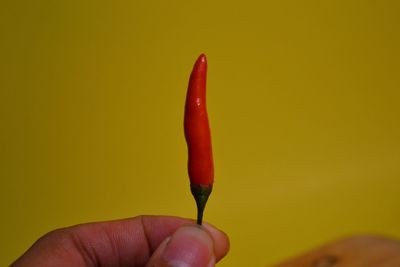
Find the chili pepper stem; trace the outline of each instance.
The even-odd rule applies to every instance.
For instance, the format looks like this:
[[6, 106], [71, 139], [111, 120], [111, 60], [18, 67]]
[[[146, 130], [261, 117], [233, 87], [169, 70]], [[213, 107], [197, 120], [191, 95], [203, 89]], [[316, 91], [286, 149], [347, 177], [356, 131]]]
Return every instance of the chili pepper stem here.
[[197, 207], [197, 224], [202, 226], [203, 214], [208, 198], [212, 191], [212, 185], [207, 185], [191, 184], [191, 192], [195, 199]]

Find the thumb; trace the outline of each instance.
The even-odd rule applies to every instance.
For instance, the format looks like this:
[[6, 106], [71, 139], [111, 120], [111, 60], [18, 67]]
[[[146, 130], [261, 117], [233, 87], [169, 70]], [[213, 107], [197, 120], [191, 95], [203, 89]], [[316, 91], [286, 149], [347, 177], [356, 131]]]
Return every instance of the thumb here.
[[153, 254], [146, 266], [149, 267], [213, 267], [216, 261], [214, 253], [214, 243], [211, 237], [202, 227], [196, 226], [183, 226], [176, 231], [173, 235], [164, 240]]

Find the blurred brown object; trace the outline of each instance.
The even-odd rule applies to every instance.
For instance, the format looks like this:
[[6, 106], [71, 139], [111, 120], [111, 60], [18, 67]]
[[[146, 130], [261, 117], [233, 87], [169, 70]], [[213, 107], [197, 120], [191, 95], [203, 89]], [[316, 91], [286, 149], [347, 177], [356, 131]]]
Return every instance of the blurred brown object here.
[[278, 265], [275, 267], [379, 267], [400, 267], [400, 241], [384, 237], [374, 236], [356, 236], [339, 240], [311, 251], [305, 254]]

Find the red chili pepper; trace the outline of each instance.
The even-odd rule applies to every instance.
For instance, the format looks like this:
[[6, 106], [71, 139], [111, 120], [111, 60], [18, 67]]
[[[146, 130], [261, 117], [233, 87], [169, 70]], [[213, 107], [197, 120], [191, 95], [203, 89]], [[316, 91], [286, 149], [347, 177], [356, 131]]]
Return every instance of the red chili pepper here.
[[206, 86], [207, 64], [206, 56], [201, 53], [194, 66], [190, 77], [186, 100], [185, 109], [184, 124], [185, 136], [188, 147], [188, 170], [191, 186], [191, 191], [196, 201], [198, 211], [197, 222], [200, 226], [202, 223], [203, 212], [208, 198], [211, 193], [214, 177], [214, 171], [211, 141], [211, 137], [206, 106]]

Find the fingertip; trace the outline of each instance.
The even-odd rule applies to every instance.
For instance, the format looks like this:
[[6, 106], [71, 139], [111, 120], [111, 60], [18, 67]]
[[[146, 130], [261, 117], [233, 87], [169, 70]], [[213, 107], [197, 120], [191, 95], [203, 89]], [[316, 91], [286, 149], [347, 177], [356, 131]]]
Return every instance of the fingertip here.
[[177, 266], [175, 267], [185, 266], [198, 267], [209, 266], [215, 261], [214, 248], [214, 241], [212, 236], [203, 228], [196, 225], [187, 225], [181, 227], [172, 235], [168, 241], [164, 241], [152, 256], [147, 266]]
[[216, 258], [217, 261], [221, 260], [229, 251], [230, 247], [230, 243], [228, 235], [224, 232], [216, 227], [208, 223], [203, 223], [203, 226], [206, 231], [210, 234], [214, 242], [214, 251]]

